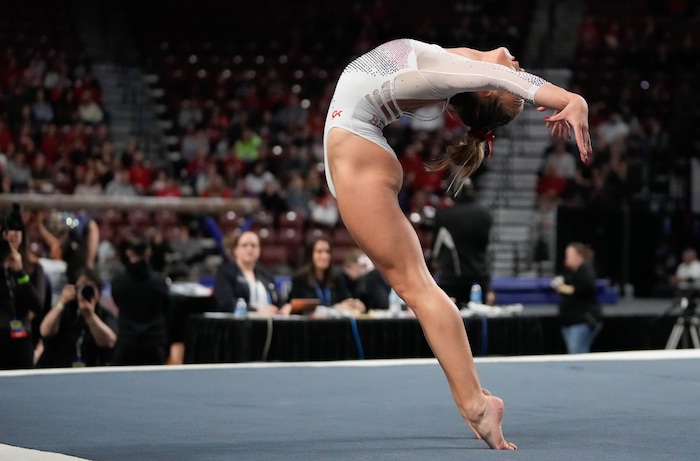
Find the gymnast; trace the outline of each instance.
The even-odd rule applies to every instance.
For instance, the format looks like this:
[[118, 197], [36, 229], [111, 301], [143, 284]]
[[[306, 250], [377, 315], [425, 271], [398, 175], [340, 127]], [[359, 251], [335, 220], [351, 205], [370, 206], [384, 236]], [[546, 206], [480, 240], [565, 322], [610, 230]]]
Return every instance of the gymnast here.
[[383, 135], [383, 128], [403, 115], [419, 118], [417, 110], [426, 106], [437, 106], [454, 114], [463, 125], [465, 135], [447, 147], [441, 167], [450, 169], [455, 184], [460, 184], [478, 168], [493, 137], [493, 130], [512, 121], [521, 113], [525, 102], [533, 103], [539, 111], [552, 110], [552, 114], [543, 118], [554, 137], [570, 137], [573, 130], [582, 161], [587, 162], [592, 153], [588, 122], [588, 105], [582, 97], [524, 71], [506, 48], [483, 51], [467, 48], [446, 48], [410, 39], [397, 39], [381, 45], [351, 61], [339, 77], [327, 116], [324, 131], [324, 156], [326, 180], [337, 202], [344, 223], [357, 243], [416, 315], [432, 350], [444, 372], [459, 412], [471, 430], [493, 449], [515, 450], [517, 445], [504, 439], [501, 426], [504, 412], [504, 402], [481, 387], [463, 323], [457, 307], [435, 282], [426, 265], [417, 234], [401, 209], [397, 197], [402, 184], [402, 169], [395, 153]]

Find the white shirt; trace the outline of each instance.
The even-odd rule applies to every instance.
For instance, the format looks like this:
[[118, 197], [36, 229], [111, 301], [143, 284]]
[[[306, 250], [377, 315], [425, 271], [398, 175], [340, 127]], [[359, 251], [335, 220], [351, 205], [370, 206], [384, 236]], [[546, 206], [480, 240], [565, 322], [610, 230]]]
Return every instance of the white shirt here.
[[700, 261], [696, 260], [689, 263], [681, 263], [677, 268], [676, 272], [676, 276], [680, 279], [685, 279], [679, 283], [679, 287], [681, 288], [700, 287]]

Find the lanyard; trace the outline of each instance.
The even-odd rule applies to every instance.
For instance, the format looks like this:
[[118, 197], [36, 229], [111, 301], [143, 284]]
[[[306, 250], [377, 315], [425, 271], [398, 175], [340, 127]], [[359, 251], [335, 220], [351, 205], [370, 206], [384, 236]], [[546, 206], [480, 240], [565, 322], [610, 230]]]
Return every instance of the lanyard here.
[[319, 299], [321, 300], [321, 305], [328, 306], [332, 306], [332, 300], [330, 288], [326, 287], [322, 290], [319, 284], [316, 284], [315, 289]]
[[9, 304], [12, 315], [12, 318], [16, 319], [17, 315], [16, 316], [15, 293], [15, 286], [16, 286], [11, 277], [9, 272], [6, 267], [4, 272], [6, 284], [7, 285], [9, 300]]

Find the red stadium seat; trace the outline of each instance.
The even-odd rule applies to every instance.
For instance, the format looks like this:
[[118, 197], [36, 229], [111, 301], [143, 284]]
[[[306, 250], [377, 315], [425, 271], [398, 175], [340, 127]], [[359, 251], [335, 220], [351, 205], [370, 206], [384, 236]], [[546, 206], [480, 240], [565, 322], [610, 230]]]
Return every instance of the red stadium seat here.
[[255, 230], [259, 237], [261, 242], [262, 249], [263, 253], [268, 246], [277, 244], [277, 231], [272, 227], [263, 227]]
[[274, 266], [288, 266], [290, 261], [288, 248], [283, 245], [269, 245], [262, 248], [259, 262], [265, 269], [270, 269]]
[[297, 213], [293, 211], [289, 211], [280, 215], [278, 227], [283, 228], [288, 228], [301, 229], [304, 224], [302, 216]]

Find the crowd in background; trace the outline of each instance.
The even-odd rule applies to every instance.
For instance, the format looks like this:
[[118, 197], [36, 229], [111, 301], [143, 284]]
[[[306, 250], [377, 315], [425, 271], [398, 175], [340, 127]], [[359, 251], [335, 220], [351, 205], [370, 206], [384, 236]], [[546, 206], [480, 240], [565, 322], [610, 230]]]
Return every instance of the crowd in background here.
[[[507, 45], [517, 56], [525, 46], [532, 2], [511, 2], [495, 7], [494, 2], [464, 1], [437, 8], [433, 17], [405, 13], [411, 8], [380, 0], [355, 4], [347, 14], [329, 14], [312, 29], [298, 23], [290, 32], [273, 27], [260, 43], [245, 40], [245, 30], [231, 26], [230, 21], [249, 21], [256, 17], [252, 10], [233, 19], [223, 13], [233, 6], [181, 4], [183, 8], [198, 9], [200, 14], [184, 15], [155, 1], [149, 8], [162, 8], [158, 23], [132, 24], [141, 47], [150, 52], [147, 64], [163, 82], [169, 117], [179, 141], [178, 155], [173, 162], [132, 142], [117, 152], [110, 130], [109, 107], [104, 106], [101, 84], [91, 73], [91, 61], [82, 53], [69, 17], [62, 16], [58, 24], [44, 16], [46, 24], [21, 32], [21, 20], [0, 37], [0, 187], [3, 192], [127, 196], [259, 197], [266, 214], [264, 220], [274, 231], [290, 210], [301, 218], [303, 231], [325, 230], [331, 235], [342, 225], [335, 202], [324, 183], [322, 167], [322, 129], [335, 74], [348, 59], [394, 36], [409, 35], [447, 45], [462, 44], [483, 48]], [[697, 8], [685, 1], [648, 1], [640, 2], [590, 2], [578, 31], [576, 55], [572, 58], [573, 88], [589, 99], [596, 156], [590, 165], [583, 165], [571, 152], [571, 145], [555, 142], [543, 155], [537, 206], [647, 207], [686, 206], [688, 161], [697, 152], [693, 128], [698, 117], [697, 95], [691, 84], [698, 62], [689, 55], [697, 45]], [[420, 218], [428, 210], [445, 206], [446, 172], [425, 171], [424, 165], [437, 157], [456, 128], [451, 117], [440, 117], [433, 125], [402, 119], [385, 130], [406, 172], [400, 200], [404, 211]], [[117, 248], [126, 235], [126, 222], [137, 226], [171, 254], [179, 253], [180, 268], [207, 257], [207, 248], [194, 242], [211, 235], [199, 216], [179, 215], [162, 226], [156, 214], [104, 212], [93, 214], [102, 238]], [[289, 5], [276, 8], [264, 19], [270, 24], [282, 23], [297, 7]], [[252, 226], [251, 220], [230, 219], [222, 215], [213, 218], [225, 232], [225, 226]], [[326, 5], [310, 15], [338, 12], [341, 6]]]

